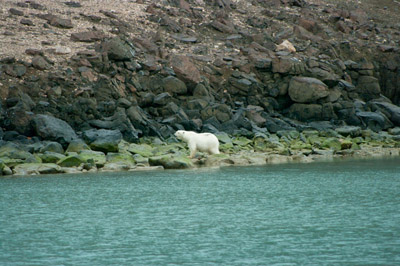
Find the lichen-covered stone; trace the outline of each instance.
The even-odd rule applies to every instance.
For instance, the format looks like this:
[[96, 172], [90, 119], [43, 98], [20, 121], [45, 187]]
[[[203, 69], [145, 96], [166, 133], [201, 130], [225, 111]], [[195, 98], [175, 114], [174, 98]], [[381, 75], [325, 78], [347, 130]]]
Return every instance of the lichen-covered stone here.
[[84, 161], [89, 162], [91, 159], [96, 166], [97, 167], [103, 167], [106, 162], [106, 155], [102, 152], [98, 151], [84, 150], [80, 152], [79, 151], [79, 155]]
[[22, 164], [16, 165], [13, 169], [13, 174], [16, 175], [24, 175], [43, 174], [53, 174], [60, 173], [62, 172], [62, 168], [58, 165], [53, 163], [24, 163], [26, 164]]
[[77, 167], [86, 162], [81, 156], [77, 155], [69, 155], [71, 156], [67, 156], [59, 161], [56, 163], [62, 167]]
[[193, 164], [191, 160], [187, 157], [183, 155], [161, 155], [163, 156], [158, 156], [150, 157], [149, 160], [149, 164], [152, 166], [156, 166], [160, 165], [164, 167], [166, 169], [179, 169], [192, 168]]

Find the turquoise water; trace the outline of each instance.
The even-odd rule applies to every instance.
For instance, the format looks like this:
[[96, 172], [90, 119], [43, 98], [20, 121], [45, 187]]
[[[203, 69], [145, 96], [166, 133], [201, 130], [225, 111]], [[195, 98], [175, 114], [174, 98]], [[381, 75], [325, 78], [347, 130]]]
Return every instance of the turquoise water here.
[[400, 265], [400, 159], [352, 161], [328, 163], [292, 164], [260, 167], [227, 168], [216, 170], [105, 173], [85, 175], [67, 175], [0, 178], [0, 265], [367, 265]]

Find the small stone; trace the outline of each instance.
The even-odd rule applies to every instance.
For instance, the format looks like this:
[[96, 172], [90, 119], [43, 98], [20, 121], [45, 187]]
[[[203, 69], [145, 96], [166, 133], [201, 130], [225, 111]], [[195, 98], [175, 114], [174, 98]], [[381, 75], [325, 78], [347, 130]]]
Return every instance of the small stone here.
[[10, 14], [18, 16], [23, 16], [24, 14], [24, 12], [14, 8], [10, 8], [9, 10]]

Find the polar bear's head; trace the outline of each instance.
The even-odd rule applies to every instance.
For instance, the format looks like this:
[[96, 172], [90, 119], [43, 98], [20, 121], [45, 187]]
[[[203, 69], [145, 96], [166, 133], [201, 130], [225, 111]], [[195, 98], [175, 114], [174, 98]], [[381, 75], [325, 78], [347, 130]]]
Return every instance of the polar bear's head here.
[[177, 139], [183, 140], [186, 133], [186, 131], [184, 130], [179, 130], [174, 133], [176, 134], [174, 134]]

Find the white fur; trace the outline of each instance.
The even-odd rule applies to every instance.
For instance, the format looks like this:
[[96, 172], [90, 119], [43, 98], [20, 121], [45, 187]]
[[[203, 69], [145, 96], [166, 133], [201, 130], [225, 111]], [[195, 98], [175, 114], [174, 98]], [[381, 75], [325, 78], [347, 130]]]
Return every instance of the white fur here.
[[214, 134], [210, 133], [198, 133], [191, 131], [179, 130], [174, 133], [175, 137], [179, 139], [188, 143], [190, 154], [190, 158], [194, 157], [197, 151], [203, 152], [207, 152], [210, 154], [219, 154], [219, 143], [218, 139]]

